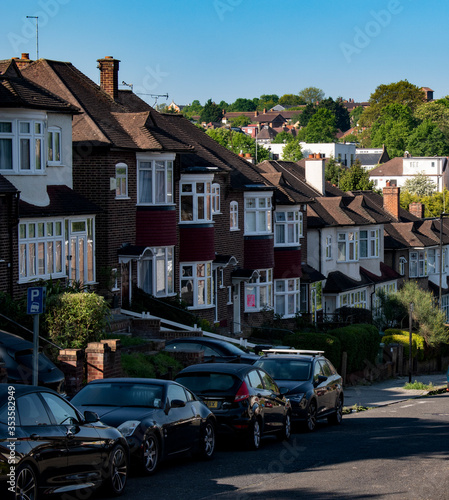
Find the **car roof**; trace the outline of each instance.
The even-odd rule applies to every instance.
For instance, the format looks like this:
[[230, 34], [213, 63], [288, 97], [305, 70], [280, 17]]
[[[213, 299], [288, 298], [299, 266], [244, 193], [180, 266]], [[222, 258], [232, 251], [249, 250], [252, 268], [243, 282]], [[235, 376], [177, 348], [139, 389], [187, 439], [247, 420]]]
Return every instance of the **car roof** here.
[[208, 372], [219, 373], [234, 374], [242, 376], [246, 374], [250, 369], [254, 368], [254, 365], [250, 364], [240, 363], [201, 363], [199, 364], [191, 365], [185, 368], [177, 374], [178, 375], [195, 372]]
[[293, 359], [312, 362], [315, 359], [326, 359], [322, 356], [311, 356], [292, 354], [277, 354], [273, 355], [266, 355], [261, 357], [258, 361], [263, 361], [269, 359], [282, 360], [289, 359], [289, 360]]
[[57, 395], [61, 397], [57, 392], [51, 389], [44, 386], [37, 386], [24, 384], [4, 383], [0, 385], [0, 399], [1, 399], [12, 392], [10, 388], [13, 387], [14, 389], [14, 393], [16, 396], [20, 396], [24, 394], [35, 392], [49, 392]]
[[105, 383], [131, 383], [135, 384], [137, 383], [142, 384], [167, 386], [174, 383], [172, 381], [159, 379], [147, 378], [120, 377], [117, 378], [111, 378], [92, 380], [88, 385], [100, 384]]
[[17, 335], [5, 331], [0, 329], [0, 343], [6, 347], [14, 348], [16, 350], [20, 350], [24, 348], [28, 348], [33, 346], [32, 342], [28, 341]]

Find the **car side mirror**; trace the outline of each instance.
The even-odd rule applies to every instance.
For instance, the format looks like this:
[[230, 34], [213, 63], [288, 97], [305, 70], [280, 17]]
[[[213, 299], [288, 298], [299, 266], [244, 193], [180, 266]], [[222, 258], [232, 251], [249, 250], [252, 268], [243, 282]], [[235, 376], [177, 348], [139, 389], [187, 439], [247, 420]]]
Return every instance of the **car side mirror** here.
[[186, 404], [184, 401], [177, 399], [175, 399], [171, 401], [171, 403], [170, 407], [173, 408], [181, 408], [186, 406]]
[[279, 389], [279, 393], [281, 396], [285, 396], [287, 393], [288, 395], [289, 389], [285, 387], [280, 387]]
[[84, 412], [84, 423], [94, 423], [99, 421], [100, 420], [98, 414], [94, 412], [85, 410], [87, 411]]
[[314, 385], [317, 386], [324, 382], [328, 379], [328, 377], [323, 375], [318, 375], [317, 379], [314, 381]]

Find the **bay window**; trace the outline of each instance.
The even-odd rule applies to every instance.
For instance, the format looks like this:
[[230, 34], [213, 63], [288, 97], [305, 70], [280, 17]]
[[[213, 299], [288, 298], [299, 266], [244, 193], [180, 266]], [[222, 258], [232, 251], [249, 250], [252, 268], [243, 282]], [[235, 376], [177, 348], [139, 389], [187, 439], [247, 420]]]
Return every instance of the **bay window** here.
[[275, 314], [279, 315], [286, 318], [294, 317], [297, 312], [300, 308], [300, 278], [292, 278], [294, 279], [275, 280], [275, 306], [274, 310]]
[[143, 205], [161, 205], [173, 203], [173, 161], [165, 159], [151, 159], [138, 155], [138, 204]]
[[264, 308], [272, 308], [272, 269], [263, 269], [258, 271], [257, 276], [253, 276], [245, 285], [245, 312], [257, 312]]
[[302, 213], [298, 210], [287, 210], [289, 211], [276, 210], [275, 215], [275, 245], [278, 246], [299, 245], [299, 239], [303, 236], [302, 231]]
[[266, 234], [272, 232], [272, 207], [271, 205], [272, 193], [268, 194], [252, 194], [245, 195], [245, 234]]
[[138, 286], [147, 293], [160, 297], [174, 294], [174, 247], [148, 248], [139, 264], [138, 273]]
[[195, 308], [208, 307], [213, 305], [213, 291], [212, 268], [212, 262], [204, 262], [198, 263], [181, 264], [181, 280], [180, 284], [181, 290], [181, 299], [190, 307]]
[[358, 261], [358, 233], [353, 231], [349, 231], [351, 232], [338, 233], [337, 238], [338, 247], [338, 251], [337, 260], [341, 262], [348, 261]]
[[367, 308], [367, 294], [366, 290], [358, 290], [352, 292], [340, 294], [339, 299], [339, 307], [347, 306], [348, 307]]
[[181, 222], [212, 222], [212, 181], [204, 178], [198, 179], [181, 180], [180, 187], [180, 214]]

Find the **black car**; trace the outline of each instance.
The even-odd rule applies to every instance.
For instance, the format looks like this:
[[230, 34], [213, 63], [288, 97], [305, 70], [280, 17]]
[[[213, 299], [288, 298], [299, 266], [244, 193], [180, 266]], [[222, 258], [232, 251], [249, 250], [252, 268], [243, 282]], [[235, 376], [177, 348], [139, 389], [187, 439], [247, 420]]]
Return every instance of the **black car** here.
[[261, 357], [246, 351], [229, 342], [211, 338], [199, 337], [190, 337], [186, 338], [180, 338], [172, 340], [166, 342], [165, 351], [202, 351], [204, 354], [204, 362], [239, 362], [248, 364], [252, 364]]
[[212, 457], [215, 447], [215, 432], [216, 420], [212, 413], [192, 392], [175, 382], [155, 379], [133, 378], [116, 378], [91, 381], [72, 399], [72, 403], [80, 409], [89, 409], [95, 411], [104, 423], [118, 428], [126, 438], [130, 447], [131, 457], [145, 474], [153, 473], [161, 460], [186, 452], [196, 452], [201, 458], [208, 459]]
[[267, 371], [281, 388], [287, 390], [287, 396], [290, 400], [292, 408], [292, 420], [303, 422], [303, 427], [309, 431], [314, 431], [318, 419], [326, 417], [331, 424], [340, 424], [342, 420], [342, 415], [344, 396], [341, 377], [330, 361], [323, 356], [323, 351], [308, 351], [279, 349], [265, 350], [265, 356], [254, 364]]
[[113, 496], [123, 493], [128, 475], [129, 452], [127, 442], [118, 430], [104, 425], [98, 421], [98, 416], [91, 412], [85, 412], [84, 416], [56, 392], [46, 388], [29, 385], [0, 384], [0, 487], [3, 491], [1, 498], [6, 498], [6, 492], [10, 492], [13, 498], [35, 500], [40, 493], [53, 493], [60, 494], [72, 491], [83, 490], [82, 498], [91, 490], [101, 485], [105, 486]]
[[252, 449], [259, 449], [261, 436], [265, 434], [276, 434], [279, 439], [289, 439], [291, 428], [291, 409], [290, 404], [271, 377], [263, 370], [247, 364], [221, 363], [203, 364], [189, 366], [177, 374], [176, 380], [188, 388], [204, 401], [217, 417], [218, 431], [224, 434], [233, 434], [244, 438], [248, 447]]
[[[31, 384], [33, 376], [33, 343], [13, 334], [0, 330], [0, 361], [4, 360], [7, 370], [8, 382], [16, 384]], [[47, 387], [53, 389], [62, 394], [65, 394], [65, 381], [63, 372], [43, 353], [39, 352], [38, 375], [38, 385]]]

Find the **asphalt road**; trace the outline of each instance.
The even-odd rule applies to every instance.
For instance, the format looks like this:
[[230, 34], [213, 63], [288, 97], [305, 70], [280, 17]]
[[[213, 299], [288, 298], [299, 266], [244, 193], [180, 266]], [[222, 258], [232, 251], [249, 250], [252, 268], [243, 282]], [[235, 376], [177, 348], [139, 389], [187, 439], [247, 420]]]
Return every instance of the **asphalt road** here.
[[224, 500], [269, 499], [342, 499], [437, 500], [449, 499], [449, 393], [408, 401], [344, 416], [343, 424], [337, 428], [324, 423], [312, 434], [294, 433], [289, 443], [278, 443], [274, 437], [265, 439], [259, 452], [237, 450], [228, 443], [221, 443], [212, 462], [202, 462], [186, 457], [165, 463], [154, 476], [148, 478], [136, 476], [130, 478], [123, 500], [155, 499], [160, 500], [194, 500], [211, 499]]

